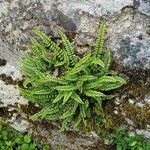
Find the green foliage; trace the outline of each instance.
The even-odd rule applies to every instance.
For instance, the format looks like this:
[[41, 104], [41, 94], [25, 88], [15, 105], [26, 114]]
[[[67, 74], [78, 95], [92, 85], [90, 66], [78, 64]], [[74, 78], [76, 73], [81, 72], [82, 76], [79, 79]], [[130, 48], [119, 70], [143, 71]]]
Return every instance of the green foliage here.
[[127, 131], [123, 129], [117, 129], [116, 132], [115, 136], [114, 134], [113, 144], [117, 145], [116, 146], [116, 150], [149, 150], [150, 148], [150, 140], [148, 140], [144, 139], [142, 135], [129, 136]]
[[41, 119], [46, 118], [50, 120], [58, 120], [62, 122], [62, 129], [65, 129], [70, 121], [75, 127], [81, 124], [88, 125], [88, 119], [95, 119], [95, 117], [100, 117], [104, 116], [102, 113], [102, 101], [110, 98], [110, 95], [107, 95], [106, 92], [118, 88], [124, 84], [125, 84], [125, 80], [120, 77], [112, 75], [109, 69], [111, 61], [110, 50], [104, 50], [105, 28], [106, 26], [104, 21], [102, 21], [99, 31], [98, 36], [96, 43], [95, 49], [87, 51], [84, 55], [80, 58], [76, 55], [73, 48], [71, 44], [67, 38], [64, 33], [60, 32], [60, 37], [61, 35], [63, 45], [61, 47], [53, 42], [48, 36], [43, 33], [39, 31], [34, 31], [35, 34], [39, 36], [42, 39], [38, 41], [31, 37], [32, 47], [32, 53], [24, 58], [22, 61], [21, 70], [25, 76], [24, 87], [20, 89], [21, 94], [33, 102], [43, 105], [43, 109], [32, 117], [34, 119]]
[[21, 133], [15, 130], [8, 126], [2, 125], [0, 125], [0, 150], [49, 150], [49, 147], [48, 146], [44, 146], [39, 144], [36, 144], [29, 135]]

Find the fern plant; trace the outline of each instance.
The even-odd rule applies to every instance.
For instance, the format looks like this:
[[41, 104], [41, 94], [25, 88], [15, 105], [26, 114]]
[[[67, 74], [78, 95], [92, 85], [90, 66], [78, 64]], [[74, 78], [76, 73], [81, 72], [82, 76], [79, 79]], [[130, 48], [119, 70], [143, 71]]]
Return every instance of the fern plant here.
[[31, 101], [42, 105], [43, 109], [39, 112], [32, 116], [32, 119], [41, 119], [45, 118], [51, 120], [57, 120], [62, 122], [62, 129], [65, 129], [69, 123], [73, 124], [76, 127], [83, 123], [86, 127], [88, 123], [87, 119], [94, 119], [95, 116], [102, 117], [103, 113], [102, 110], [102, 101], [110, 98], [111, 96], [106, 94], [107, 91], [113, 90], [125, 84], [125, 80], [115, 75], [112, 75], [109, 69], [111, 61], [110, 50], [104, 50], [104, 41], [105, 37], [106, 25], [104, 21], [101, 21], [99, 29], [98, 37], [96, 41], [95, 49], [90, 49], [80, 58], [76, 55], [71, 43], [69, 41], [64, 33], [60, 32], [61, 37], [63, 46], [59, 47], [56, 43], [52, 41], [50, 37], [39, 31], [34, 31], [35, 34], [39, 36], [41, 40], [39, 41], [34, 38], [31, 38], [32, 46], [32, 50], [31, 54], [29, 54], [22, 60], [21, 67], [22, 72], [25, 76], [25, 80], [23, 84], [23, 88], [19, 89], [22, 95], [27, 98]]

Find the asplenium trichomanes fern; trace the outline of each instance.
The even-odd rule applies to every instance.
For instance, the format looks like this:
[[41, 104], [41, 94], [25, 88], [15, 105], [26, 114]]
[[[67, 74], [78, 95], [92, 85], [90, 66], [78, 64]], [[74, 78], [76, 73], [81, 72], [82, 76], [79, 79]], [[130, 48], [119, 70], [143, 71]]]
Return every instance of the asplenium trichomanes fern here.
[[32, 46], [32, 52], [25, 57], [22, 62], [21, 70], [25, 76], [24, 87], [20, 89], [21, 94], [33, 102], [43, 105], [43, 109], [31, 118], [40, 119], [45, 118], [51, 120], [59, 120], [62, 124], [63, 129], [67, 127], [68, 123], [72, 123], [75, 127], [82, 123], [86, 126], [88, 124], [87, 120], [90, 118], [95, 118], [95, 116], [102, 117], [102, 101], [111, 97], [105, 94], [107, 90], [108, 91], [118, 88], [124, 84], [125, 84], [125, 80], [120, 77], [111, 74], [109, 68], [111, 61], [110, 50], [104, 50], [104, 44], [106, 25], [104, 21], [101, 21], [98, 36], [96, 43], [95, 49], [90, 49], [81, 58], [76, 55], [71, 43], [69, 41], [64, 33], [60, 31], [60, 35], [62, 39], [63, 46], [59, 47], [56, 43], [52, 41], [50, 37], [39, 31], [34, 31], [34, 33], [40, 37], [41, 41], [34, 39], [36, 38], [31, 38]]

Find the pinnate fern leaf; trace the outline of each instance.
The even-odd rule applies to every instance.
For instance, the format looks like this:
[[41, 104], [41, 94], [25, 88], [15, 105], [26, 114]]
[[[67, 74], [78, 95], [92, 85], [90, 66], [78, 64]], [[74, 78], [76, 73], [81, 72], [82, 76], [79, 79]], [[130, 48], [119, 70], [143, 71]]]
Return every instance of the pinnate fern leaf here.
[[74, 66], [76, 64], [77, 60], [77, 58], [75, 54], [74, 55], [74, 50], [71, 44], [64, 33], [62, 32], [60, 32], [60, 35], [62, 39], [63, 43], [65, 47], [65, 49], [67, 53], [69, 59], [70, 65]]
[[105, 37], [106, 27], [106, 23], [102, 20], [101, 20], [99, 29], [98, 33], [98, 37], [96, 41], [95, 51], [96, 53], [97, 58], [102, 52], [102, 51], [104, 44]]
[[98, 117], [103, 119], [105, 115], [102, 108], [102, 101], [112, 97], [111, 95], [107, 95], [106, 91], [113, 90], [120, 87], [126, 83], [124, 79], [110, 73], [110, 69], [111, 57], [109, 50], [103, 50], [106, 29], [106, 25], [104, 21], [101, 22], [94, 52], [91, 49], [82, 56], [84, 57], [80, 57], [76, 55], [72, 45], [69, 41], [64, 33], [60, 31], [60, 35], [62, 39], [63, 46], [61, 47], [57, 44], [48, 36], [40, 31], [34, 30], [34, 33], [39, 37], [38, 39], [31, 37], [32, 49], [32, 53], [28, 55], [22, 59], [21, 68], [22, 73], [25, 75], [25, 80], [21, 89], [20, 87], [20, 91], [22, 95], [31, 101], [42, 105], [43, 109], [33, 116], [32, 119], [41, 119], [45, 118], [49, 120], [56, 120], [62, 122], [62, 131], [67, 128], [68, 124], [72, 124], [76, 127], [81, 124], [84, 124], [85, 128], [88, 124], [88, 119], [90, 119], [94, 124], [95, 122], [94, 118]]

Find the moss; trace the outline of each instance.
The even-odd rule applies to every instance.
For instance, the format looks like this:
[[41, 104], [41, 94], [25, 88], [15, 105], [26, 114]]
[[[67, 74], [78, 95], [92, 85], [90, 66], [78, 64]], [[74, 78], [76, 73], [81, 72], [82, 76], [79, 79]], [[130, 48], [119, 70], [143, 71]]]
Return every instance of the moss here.
[[138, 126], [140, 128], [146, 128], [146, 125], [149, 124], [150, 116], [150, 104], [147, 103], [143, 105], [143, 107], [138, 106], [133, 104], [131, 104], [128, 102], [124, 104], [122, 108], [122, 110], [126, 115], [126, 116], [134, 122], [136, 126]]
[[145, 70], [139, 69], [132, 69], [125, 67], [121, 66], [117, 60], [113, 60], [112, 65], [112, 70], [117, 71], [115, 72], [119, 72], [124, 75], [128, 78], [128, 81], [126, 85], [125, 84], [121, 90], [119, 90], [119, 94], [120, 96], [125, 95], [126, 95], [128, 99], [131, 98], [135, 98], [144, 99], [145, 95], [149, 92], [150, 86], [150, 81], [148, 81], [148, 77], [150, 76], [150, 69]]
[[6, 83], [7, 84], [11, 84], [16, 85], [17, 83], [17, 81], [12, 79], [12, 77], [10, 76], [4, 75], [6, 74], [1, 74], [0, 77], [0, 79]]
[[129, 68], [124, 67], [117, 62], [119, 61], [113, 60], [112, 64], [111, 69], [117, 72], [119, 72], [123, 75], [125, 75], [128, 79], [128, 80], [127, 84], [122, 87], [122, 89], [118, 90], [117, 93], [118, 93], [117, 96], [120, 100], [120, 106], [117, 106], [118, 108], [118, 112], [120, 112], [116, 115], [112, 113], [114, 110], [114, 109], [116, 106], [114, 102], [115, 99], [107, 102], [105, 106], [105, 110], [107, 115], [108, 122], [110, 122], [111, 121], [113, 125], [110, 126], [110, 130], [111, 128], [112, 130], [113, 126], [119, 126], [123, 124], [126, 125], [125, 120], [125, 116], [121, 115], [124, 113], [125, 113], [127, 117], [134, 121], [135, 124], [140, 128], [146, 128], [146, 125], [150, 119], [150, 113], [149, 108], [150, 110], [150, 105], [148, 104], [144, 104], [144, 106], [142, 108], [138, 106], [131, 104], [127, 101], [130, 99], [132, 99], [136, 102], [140, 101], [145, 98], [145, 94], [146, 96], [149, 92], [150, 86], [150, 82], [148, 79], [148, 78], [150, 75], [150, 70], [131, 69]]

